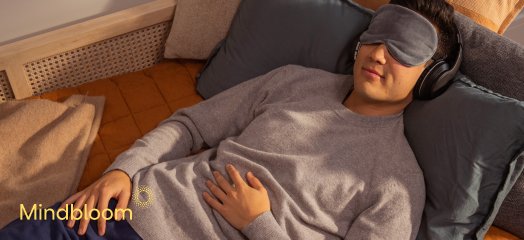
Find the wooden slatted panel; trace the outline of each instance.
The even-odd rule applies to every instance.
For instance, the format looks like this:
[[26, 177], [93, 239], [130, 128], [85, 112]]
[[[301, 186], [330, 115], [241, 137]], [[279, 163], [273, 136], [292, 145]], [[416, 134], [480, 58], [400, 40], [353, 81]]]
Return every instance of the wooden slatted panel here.
[[12, 89], [8, 80], [7, 75], [5, 71], [0, 71], [0, 102], [5, 102], [5, 101], [14, 99], [14, 95]]
[[34, 96], [57, 89], [67, 87], [77, 86], [84, 83], [103, 78], [114, 76], [147, 68], [157, 63], [162, 59], [165, 41], [169, 32], [171, 22], [168, 21], [118, 36], [99, 42], [51, 56], [35, 61], [23, 64]]

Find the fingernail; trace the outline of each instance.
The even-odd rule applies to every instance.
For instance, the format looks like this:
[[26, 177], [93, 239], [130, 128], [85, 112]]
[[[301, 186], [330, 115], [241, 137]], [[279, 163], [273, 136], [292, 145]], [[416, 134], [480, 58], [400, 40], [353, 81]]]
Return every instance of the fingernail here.
[[247, 174], [249, 174], [247, 175], [251, 177], [254, 176], [252, 172], [250, 171], [249, 170]]
[[218, 176], [219, 174], [219, 172], [218, 171], [214, 171], [213, 174]]
[[233, 167], [231, 164], [227, 164], [227, 168], [232, 169]]

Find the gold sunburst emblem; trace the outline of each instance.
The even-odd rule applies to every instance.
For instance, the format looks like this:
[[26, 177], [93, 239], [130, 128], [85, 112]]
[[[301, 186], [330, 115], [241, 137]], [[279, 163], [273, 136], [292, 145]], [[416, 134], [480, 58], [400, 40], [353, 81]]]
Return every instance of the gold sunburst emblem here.
[[143, 185], [139, 186], [138, 185], [137, 191], [134, 192], [133, 196], [133, 200], [136, 205], [140, 207], [145, 208], [149, 207], [152, 203], [154, 199], [152, 190], [150, 187]]

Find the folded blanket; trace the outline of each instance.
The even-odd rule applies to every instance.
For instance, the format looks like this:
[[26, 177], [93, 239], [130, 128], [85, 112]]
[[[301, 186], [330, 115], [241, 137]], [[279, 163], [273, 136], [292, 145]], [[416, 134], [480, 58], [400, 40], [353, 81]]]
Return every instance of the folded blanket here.
[[20, 218], [20, 208], [22, 203], [29, 213], [34, 203], [44, 208], [64, 199], [75, 191], [82, 174], [89, 151], [99, 128], [105, 97], [89, 97], [77, 95], [73, 95], [64, 102], [59, 103], [41, 99], [12, 101], [0, 104], [0, 148], [0, 213], [0, 228], [16, 218]]

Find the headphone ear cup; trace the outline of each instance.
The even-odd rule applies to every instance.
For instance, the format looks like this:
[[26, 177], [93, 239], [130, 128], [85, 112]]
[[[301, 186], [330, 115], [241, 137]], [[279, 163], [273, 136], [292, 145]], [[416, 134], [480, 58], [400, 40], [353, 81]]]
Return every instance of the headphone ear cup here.
[[426, 100], [434, 98], [441, 94], [450, 84], [454, 76], [458, 72], [463, 58], [462, 40], [459, 29], [455, 25], [454, 27], [456, 31], [456, 38], [457, 42], [455, 48], [455, 54], [447, 61], [443, 59], [436, 61], [424, 70], [417, 82], [413, 90], [413, 94], [416, 99], [421, 99]]
[[435, 93], [436, 93], [442, 88], [434, 89], [435, 84], [439, 81], [443, 75], [450, 70], [450, 66], [446, 61], [442, 60], [437, 60], [429, 66], [423, 71], [416, 84], [413, 91], [414, 97], [417, 99], [421, 99], [425, 100], [430, 99], [435, 97]]

